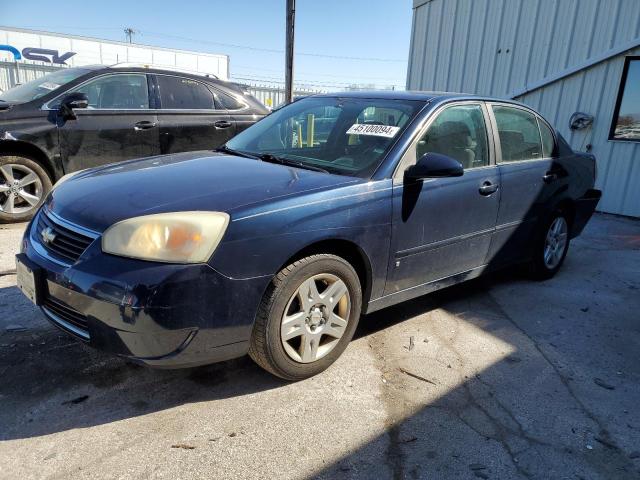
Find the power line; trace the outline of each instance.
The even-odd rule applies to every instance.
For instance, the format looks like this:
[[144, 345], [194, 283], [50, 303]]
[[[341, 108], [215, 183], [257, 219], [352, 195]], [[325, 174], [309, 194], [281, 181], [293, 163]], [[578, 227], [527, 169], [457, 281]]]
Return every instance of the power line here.
[[133, 37], [138, 31], [130, 27], [125, 27], [124, 30], [125, 35], [129, 44], [133, 43], [132, 41]]
[[[284, 53], [284, 50], [249, 46], [247, 45], [234, 44], [210, 41], [156, 32], [144, 31], [143, 33], [149, 36], [163, 37], [192, 42], [206, 44], [222, 46], [232, 48], [244, 49], [248, 50], [279, 54]], [[296, 52], [296, 55], [324, 58], [364, 61], [393, 62], [399, 62], [406, 63], [407, 60], [372, 57], [344, 56], [304, 52]]]
[[[270, 53], [274, 53], [283, 54], [284, 50], [250, 46], [246, 45], [217, 42], [157, 32], [137, 30], [136, 33], [151, 37], [155, 37], [173, 39], [203, 44], [212, 45]], [[407, 63], [407, 59], [401, 59], [370, 57], [332, 55], [319, 53], [303, 52], [296, 52], [296, 55], [307, 56], [319, 58], [338, 59], [360, 61], [394, 62], [401, 63]], [[21, 28], [63, 29], [94, 30], [120, 30], [120, 28], [94, 27], [58, 26], [26, 26]]]
[[[273, 72], [278, 73], [282, 71], [281, 69], [272, 69], [235, 64], [233, 64], [233, 69], [243, 69], [253, 71], [258, 71]], [[304, 72], [297, 72], [301, 75], [311, 75], [315, 77], [319, 76], [324, 77], [338, 78], [351, 79], [356, 78], [352, 75], [339, 75], [322, 73]], [[404, 83], [404, 78], [383, 77], [367, 76], [361, 76], [359, 74], [357, 78], [367, 80], [383, 80], [392, 81], [398, 83]]]

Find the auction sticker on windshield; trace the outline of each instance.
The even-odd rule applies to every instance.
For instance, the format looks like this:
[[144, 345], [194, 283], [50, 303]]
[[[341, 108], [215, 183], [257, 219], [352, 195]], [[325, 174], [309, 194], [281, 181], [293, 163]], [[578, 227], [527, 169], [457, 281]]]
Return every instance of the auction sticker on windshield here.
[[400, 129], [400, 127], [394, 126], [381, 125], [361, 124], [354, 124], [347, 130], [346, 134], [351, 135], [355, 134], [358, 135], [364, 135], [377, 136], [389, 138], [393, 138], [397, 133]]

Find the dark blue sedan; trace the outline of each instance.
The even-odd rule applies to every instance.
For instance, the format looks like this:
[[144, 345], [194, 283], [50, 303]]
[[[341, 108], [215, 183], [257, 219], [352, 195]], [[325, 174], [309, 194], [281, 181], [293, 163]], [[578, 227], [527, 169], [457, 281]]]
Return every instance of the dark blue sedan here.
[[537, 113], [521, 104], [472, 96], [402, 92], [360, 92], [307, 97], [273, 113], [215, 151], [163, 155], [79, 172], [61, 179], [28, 227], [17, 262], [18, 284], [54, 325], [97, 348], [157, 367], [187, 367], [249, 355], [274, 375], [293, 380], [309, 377], [328, 367], [346, 348], [362, 315], [515, 263], [527, 263], [536, 278], [550, 278], [560, 269], [572, 238], [580, 234], [601, 196], [594, 186], [596, 171], [594, 156], [574, 152], [560, 135]]

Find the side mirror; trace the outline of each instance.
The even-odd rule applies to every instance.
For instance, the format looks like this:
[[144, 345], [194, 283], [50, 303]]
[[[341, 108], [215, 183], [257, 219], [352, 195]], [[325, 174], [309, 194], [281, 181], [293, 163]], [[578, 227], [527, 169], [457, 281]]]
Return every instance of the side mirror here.
[[64, 119], [76, 119], [76, 116], [73, 111], [75, 109], [86, 109], [89, 105], [88, 96], [84, 93], [78, 92], [74, 92], [69, 94], [63, 98], [60, 107], [60, 112]]
[[448, 156], [432, 152], [428, 152], [418, 159], [416, 164], [409, 167], [405, 171], [405, 178], [411, 180], [417, 180], [427, 178], [458, 177], [463, 175], [464, 171], [462, 164], [456, 160]]

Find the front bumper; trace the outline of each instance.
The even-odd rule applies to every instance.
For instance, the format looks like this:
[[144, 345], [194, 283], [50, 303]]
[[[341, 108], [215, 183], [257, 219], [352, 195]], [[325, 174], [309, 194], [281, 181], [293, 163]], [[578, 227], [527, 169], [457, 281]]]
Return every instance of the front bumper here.
[[206, 264], [179, 265], [150, 262], [114, 256], [102, 253], [98, 237], [73, 265], [67, 266], [46, 252], [36, 235], [37, 216], [29, 226], [23, 240], [21, 259], [36, 271], [40, 293], [38, 303], [46, 317], [56, 326], [96, 348], [156, 367], [175, 368], [194, 366], [226, 360], [246, 354], [256, 311], [271, 277], [261, 277], [245, 280], [235, 280], [224, 276]]

